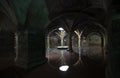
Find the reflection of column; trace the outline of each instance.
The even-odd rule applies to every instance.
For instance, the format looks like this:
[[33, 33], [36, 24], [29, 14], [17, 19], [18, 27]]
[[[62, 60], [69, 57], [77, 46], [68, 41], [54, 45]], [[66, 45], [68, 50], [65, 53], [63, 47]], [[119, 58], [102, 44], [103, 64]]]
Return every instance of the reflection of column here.
[[81, 64], [79, 63], [82, 62], [81, 57], [81, 41], [80, 41], [82, 33], [83, 33], [83, 30], [80, 34], [79, 30], [77, 33], [77, 31], [73, 31], [77, 34], [78, 38], [78, 45], [79, 57], [78, 61], [73, 65]]
[[63, 66], [65, 63], [64, 52], [64, 50], [61, 50], [61, 62]]

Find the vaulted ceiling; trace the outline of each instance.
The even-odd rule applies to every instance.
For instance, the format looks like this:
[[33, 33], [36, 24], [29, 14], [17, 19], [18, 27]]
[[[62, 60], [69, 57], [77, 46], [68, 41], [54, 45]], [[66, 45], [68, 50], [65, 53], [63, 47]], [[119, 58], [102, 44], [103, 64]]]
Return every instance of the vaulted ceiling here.
[[[26, 30], [24, 29], [29, 28], [29, 30], [34, 30], [32, 31], [36, 30], [35, 31], [38, 29], [43, 29], [44, 25], [45, 27], [46, 22], [48, 22], [48, 13], [45, 6], [44, 0], [0, 0], [0, 20], [2, 20], [6, 18], [6, 20], [2, 21], [0, 21], [1, 22], [0, 24], [5, 21], [6, 22], [8, 20], [14, 24], [6, 25], [13, 28], [16, 28], [12, 26], [16, 26], [18, 30]], [[4, 22], [2, 27], [6, 26]], [[4, 18], [1, 17], [5, 16], [4, 17]]]
[[100, 14], [101, 12], [102, 11], [107, 11], [108, 9], [108, 7], [110, 3], [110, 0], [109, 2], [106, 0], [45, 0], [47, 4], [48, 10], [50, 14], [50, 17], [53, 17], [58, 15], [62, 13], [71, 12], [85, 12], [83, 11], [87, 12], [97, 14], [95, 13]]
[[[115, 0], [111, 1], [113, 0], [0, 0], [0, 20], [3, 20], [3, 15], [5, 19], [9, 21], [7, 22], [11, 22], [10, 26], [19, 26], [17, 27], [21, 30], [26, 28], [27, 27], [32, 30], [40, 29], [44, 27], [48, 21], [48, 16], [51, 19], [55, 17], [60, 15], [61, 14], [73, 12], [80, 12], [85, 13], [96, 18], [99, 18], [104, 21], [105, 20], [103, 20], [106, 15], [109, 11], [116, 12], [116, 11], [119, 12], [119, 3]], [[2, 23], [4, 21], [0, 21], [2, 26], [3, 28], [4, 26]], [[9, 25], [4, 25], [7, 26]]]

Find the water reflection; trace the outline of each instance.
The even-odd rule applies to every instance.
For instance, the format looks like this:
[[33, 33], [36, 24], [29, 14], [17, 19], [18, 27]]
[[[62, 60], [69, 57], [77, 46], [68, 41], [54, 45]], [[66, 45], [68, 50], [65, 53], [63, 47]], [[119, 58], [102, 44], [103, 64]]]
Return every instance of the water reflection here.
[[66, 50], [68, 49], [64, 50], [59, 49], [53, 48], [55, 49], [47, 49], [46, 58], [47, 56], [49, 64], [53, 67], [58, 67], [62, 65], [70, 65], [70, 66], [76, 63], [78, 59], [79, 54], [77, 53], [71, 53]]

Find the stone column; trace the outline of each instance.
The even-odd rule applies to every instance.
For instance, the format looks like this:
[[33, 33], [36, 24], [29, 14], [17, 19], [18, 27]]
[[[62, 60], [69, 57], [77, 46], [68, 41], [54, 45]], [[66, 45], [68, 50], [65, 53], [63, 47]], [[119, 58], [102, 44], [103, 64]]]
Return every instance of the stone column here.
[[29, 68], [31, 68], [37, 66], [38, 66], [45, 63], [47, 61], [45, 57], [45, 50], [46, 52], [45, 43], [45, 34], [43, 33], [44, 29], [43, 31], [41, 30], [40, 32], [36, 31], [30, 31], [28, 34], [28, 58], [29, 64], [28, 62]]
[[16, 56], [15, 61], [17, 66], [27, 69], [31, 69], [32, 68], [41, 65], [39, 64], [43, 64], [47, 61], [45, 57], [45, 41], [44, 34], [42, 32], [38, 33], [39, 32], [25, 31], [20, 31], [22, 32], [17, 32], [16, 35]]
[[15, 48], [16, 52], [15, 50], [16, 54], [15, 61], [16, 66], [22, 67], [23, 68], [27, 68], [28, 66], [27, 67], [28, 61], [28, 31], [20, 31], [16, 32], [15, 36], [16, 40], [16, 44]]

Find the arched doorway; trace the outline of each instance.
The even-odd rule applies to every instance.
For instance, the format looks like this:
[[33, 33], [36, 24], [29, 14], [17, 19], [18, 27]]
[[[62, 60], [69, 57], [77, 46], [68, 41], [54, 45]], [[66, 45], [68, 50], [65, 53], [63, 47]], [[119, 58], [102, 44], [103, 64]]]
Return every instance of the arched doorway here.
[[46, 44], [47, 49], [46, 52], [46, 56], [48, 59], [48, 63], [54, 68], [58, 68], [60, 66], [66, 64], [64, 65], [68, 65], [73, 66], [73, 65], [78, 59], [78, 54], [74, 52], [72, 52], [72, 42], [71, 40], [76, 38], [73, 35], [75, 34], [72, 34], [72, 29], [71, 29], [73, 25], [73, 23], [75, 19], [74, 20], [71, 16], [73, 15], [69, 14], [71, 15], [66, 15], [60, 16], [56, 18], [52, 21], [51, 21], [47, 27], [46, 40], [46, 42], [47, 46]]

